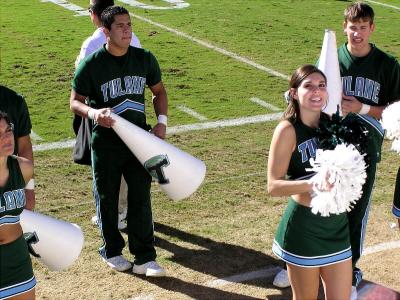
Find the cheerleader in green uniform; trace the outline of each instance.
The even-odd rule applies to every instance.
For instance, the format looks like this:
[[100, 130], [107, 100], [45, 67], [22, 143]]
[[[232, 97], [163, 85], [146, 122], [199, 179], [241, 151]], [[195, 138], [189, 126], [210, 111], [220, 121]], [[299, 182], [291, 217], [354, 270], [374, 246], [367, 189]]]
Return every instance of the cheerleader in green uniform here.
[[[307, 170], [310, 166], [310, 158], [315, 157], [317, 148], [316, 137], [316, 130], [319, 125], [320, 119], [329, 117], [321, 112], [328, 98], [326, 76], [313, 65], [306, 65], [296, 70], [290, 81], [290, 101], [282, 120], [276, 128], [271, 142], [268, 163], [268, 191], [271, 196], [289, 196], [289, 202], [277, 230], [273, 245], [273, 252], [281, 259], [286, 262], [294, 299], [317, 299], [320, 278], [322, 278], [326, 299], [350, 299], [352, 278], [351, 251], [347, 213], [335, 214], [325, 217], [311, 213], [310, 203], [313, 185], [309, 180], [314, 174]], [[322, 186], [317, 187], [321, 190], [329, 190], [333, 187], [327, 182]]]
[[30, 160], [20, 157], [14, 156], [14, 141], [13, 126], [6, 114], [0, 111], [0, 299], [27, 300], [35, 299], [35, 290], [36, 280], [34, 275], [26, 241], [23, 237], [22, 228], [20, 224], [20, 215], [26, 204], [25, 192], [24, 190], [26, 183], [32, 178], [33, 172], [33, 166]]

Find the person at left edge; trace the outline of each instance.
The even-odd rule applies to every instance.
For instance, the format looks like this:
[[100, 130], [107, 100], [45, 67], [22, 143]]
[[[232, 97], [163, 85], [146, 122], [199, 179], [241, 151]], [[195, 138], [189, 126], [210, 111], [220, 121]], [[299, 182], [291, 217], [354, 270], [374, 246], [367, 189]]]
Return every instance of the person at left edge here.
[[[92, 154], [93, 188], [99, 224], [103, 240], [99, 253], [108, 266], [118, 271], [124, 271], [131, 268], [131, 263], [121, 255], [125, 242], [118, 228], [118, 197], [121, 175], [125, 178], [128, 188], [127, 230], [129, 250], [134, 256], [133, 272], [150, 276], [165, 276], [165, 270], [156, 263], [156, 253], [154, 245], [154, 232], [150, 197], [151, 177], [141, 164], [117, 135], [111, 127], [114, 121], [109, 114], [110, 110], [141, 128], [147, 128], [144, 100], [145, 84], [149, 87], [153, 95], [153, 106], [159, 122], [151, 131], [157, 137], [164, 139], [166, 134], [168, 104], [167, 95], [161, 79], [161, 73], [157, 60], [150, 51], [129, 46], [132, 34], [130, 15], [124, 7], [113, 6], [105, 9], [101, 16], [102, 22], [107, 39], [107, 44], [79, 64], [73, 80], [70, 101], [70, 109], [76, 114], [93, 119], [95, 123], [92, 136]], [[89, 106], [84, 103], [88, 97]]]
[[[32, 127], [28, 107], [24, 98], [16, 92], [4, 86], [0, 85], [0, 110], [6, 113], [11, 121], [14, 125], [14, 138], [15, 144], [14, 154], [28, 159], [33, 163], [33, 151], [30, 136]], [[26, 202], [26, 209], [33, 210], [35, 205], [34, 178], [32, 177], [25, 188]]]
[[0, 299], [25, 300], [30, 300], [35, 299], [35, 290], [36, 282], [28, 249], [28, 245], [23, 236], [22, 228], [20, 224], [20, 216], [26, 204], [26, 199], [24, 190], [25, 184], [33, 177], [33, 164], [26, 158], [13, 155], [14, 151], [14, 142], [13, 125], [5, 112], [0, 111]]

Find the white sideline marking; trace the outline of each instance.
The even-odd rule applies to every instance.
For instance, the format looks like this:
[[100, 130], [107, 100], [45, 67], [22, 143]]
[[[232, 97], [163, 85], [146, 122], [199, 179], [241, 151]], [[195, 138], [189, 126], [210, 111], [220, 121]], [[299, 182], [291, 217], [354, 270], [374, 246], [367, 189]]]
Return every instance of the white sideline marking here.
[[45, 140], [33, 131], [31, 130], [30, 136], [32, 140], [37, 141], [42, 141]]
[[364, 0], [367, 2], [373, 3], [379, 5], [389, 7], [395, 9], [400, 10], [400, 7], [398, 7], [391, 5], [375, 1], [369, 0]]
[[378, 244], [368, 247], [365, 249], [364, 249], [362, 254], [363, 256], [379, 252], [387, 250], [395, 249], [396, 248], [400, 248], [400, 240], [398, 241], [394, 241], [386, 242]]
[[33, 147], [33, 151], [43, 151], [57, 149], [72, 148], [75, 144], [75, 139], [73, 139], [71, 140], [64, 141], [49, 143], [47, 143], [35, 145], [31, 146]]
[[129, 14], [138, 19], [156, 26], [175, 34], [181, 37], [183, 37], [191, 41], [225, 55], [252, 66], [258, 69], [266, 72], [274, 76], [282, 78], [286, 80], [291, 79], [286, 75], [252, 61], [249, 59], [232, 52], [219, 47], [213, 45], [208, 42], [201, 40], [182, 32], [164, 25], [153, 21], [147, 18], [131, 13]]
[[280, 109], [271, 104], [268, 103], [256, 97], [252, 97], [251, 99], [250, 97], [250, 101], [255, 102], [253, 103], [259, 104], [259, 105], [269, 109], [273, 111], [280, 111]]
[[[227, 120], [210, 122], [190, 124], [171, 127], [167, 129], [167, 134], [174, 134], [196, 130], [208, 129], [238, 126], [248, 124], [260, 123], [270, 121], [277, 120], [281, 117], [282, 113], [277, 113], [247, 117], [240, 118]], [[55, 149], [60, 149], [69, 148], [73, 147], [75, 143], [75, 139], [70, 140], [58, 142], [33, 145], [33, 151], [43, 151]]]
[[204, 121], [208, 119], [204, 116], [189, 108], [183, 105], [180, 105], [176, 107], [183, 112], [184, 112], [201, 121]]
[[255, 279], [272, 277], [273, 276], [282, 268], [279, 267], [269, 267], [271, 268], [266, 268], [255, 271], [239, 274], [219, 279], [208, 281], [205, 286], [214, 287], [219, 287], [231, 284], [238, 283]]

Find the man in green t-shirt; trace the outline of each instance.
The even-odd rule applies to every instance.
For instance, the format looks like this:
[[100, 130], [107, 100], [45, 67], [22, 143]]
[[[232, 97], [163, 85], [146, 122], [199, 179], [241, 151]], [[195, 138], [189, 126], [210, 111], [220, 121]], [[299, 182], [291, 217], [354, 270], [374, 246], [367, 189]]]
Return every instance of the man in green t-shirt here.
[[338, 56], [343, 89], [342, 111], [344, 115], [351, 112], [356, 114], [363, 122], [368, 130], [369, 139], [367, 149], [368, 159], [367, 178], [363, 188], [363, 194], [353, 209], [348, 215], [353, 257], [353, 292], [362, 279], [362, 272], [355, 266], [361, 256], [370, 203], [376, 172], [376, 167], [380, 159], [384, 132], [378, 120], [381, 118], [382, 112], [387, 105], [400, 98], [400, 66], [395, 57], [385, 53], [369, 42], [369, 38], [375, 29], [373, 9], [367, 3], [357, 2], [349, 5], [344, 12], [344, 31], [347, 36], [347, 42], [338, 49]]
[[[15, 147], [14, 154], [29, 159], [33, 162], [33, 151], [30, 136], [32, 127], [27, 104], [23, 97], [14, 91], [4, 86], [0, 85], [0, 110], [7, 113], [7, 114], [14, 126], [13, 130], [15, 139]], [[35, 202], [34, 181], [32, 177], [25, 189], [26, 203], [25, 209], [34, 210]]]
[[[118, 229], [118, 195], [121, 175], [123, 175], [128, 185], [128, 202], [127, 225], [129, 250], [135, 257], [132, 272], [149, 276], [164, 276], [166, 271], [155, 262], [154, 233], [150, 198], [151, 176], [111, 128], [114, 121], [110, 116], [110, 110], [136, 125], [147, 130], [144, 97], [146, 84], [153, 94], [153, 106], [159, 122], [151, 131], [155, 136], [164, 139], [166, 134], [168, 104], [166, 91], [161, 80], [161, 73], [157, 60], [150, 51], [129, 46], [132, 34], [129, 12], [123, 7], [113, 6], [104, 10], [101, 17], [107, 42], [102, 48], [85, 58], [78, 66], [72, 84], [70, 103], [71, 111], [83, 117], [87, 117], [95, 121], [92, 137], [92, 154], [93, 188], [99, 225], [104, 243], [98, 251], [105, 262], [112, 268], [119, 271], [124, 271], [130, 269], [132, 264], [121, 255], [125, 242]], [[84, 103], [87, 97], [89, 106]]]

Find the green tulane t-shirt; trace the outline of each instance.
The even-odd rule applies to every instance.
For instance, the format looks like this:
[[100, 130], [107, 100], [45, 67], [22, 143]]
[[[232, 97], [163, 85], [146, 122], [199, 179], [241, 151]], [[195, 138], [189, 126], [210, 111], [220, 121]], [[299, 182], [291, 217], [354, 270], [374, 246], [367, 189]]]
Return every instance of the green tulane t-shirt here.
[[347, 44], [343, 44], [338, 50], [338, 55], [344, 95], [354, 96], [363, 103], [375, 106], [381, 106], [386, 105], [400, 98], [400, 66], [397, 60], [392, 56], [387, 54], [380, 50], [372, 44], [370, 53], [364, 57], [355, 57], [350, 54], [347, 48]]
[[[157, 60], [150, 51], [129, 46], [127, 53], [124, 56], [118, 57], [111, 55], [104, 46], [86, 58], [79, 64], [72, 82], [72, 88], [79, 94], [88, 97], [88, 102], [91, 107], [96, 109], [108, 107], [112, 108], [114, 113], [117, 114], [140, 127], [145, 129], [146, 123], [144, 96], [145, 86], [153, 86], [161, 81], [161, 72]], [[112, 143], [121, 143], [121, 141], [112, 129], [102, 127], [95, 124], [93, 130], [93, 143], [101, 142]]]
[[[384, 106], [400, 98], [400, 66], [396, 58], [383, 52], [372, 44], [370, 53], [364, 57], [355, 57], [350, 54], [347, 48], [347, 44], [343, 44], [338, 50], [339, 65], [342, 79], [343, 94], [356, 97], [361, 102], [373, 106]], [[371, 160], [379, 161], [381, 154], [381, 145], [383, 141], [383, 129], [377, 119], [367, 115], [357, 115], [363, 120], [369, 132], [368, 136], [369, 140], [367, 150]]]

